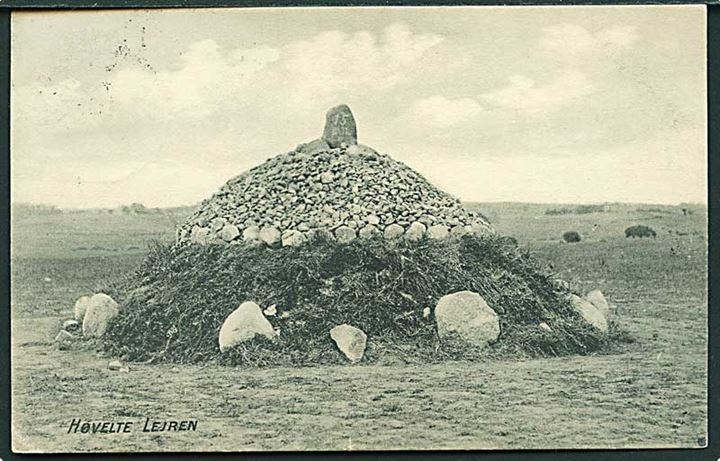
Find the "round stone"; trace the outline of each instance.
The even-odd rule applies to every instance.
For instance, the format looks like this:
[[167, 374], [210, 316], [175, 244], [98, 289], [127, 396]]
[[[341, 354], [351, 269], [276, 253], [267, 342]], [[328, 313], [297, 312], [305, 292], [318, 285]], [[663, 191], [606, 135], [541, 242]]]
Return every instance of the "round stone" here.
[[427, 230], [425, 225], [421, 222], [415, 221], [409, 227], [405, 235], [405, 238], [410, 241], [415, 242], [421, 241]]
[[428, 238], [434, 239], [441, 240], [448, 238], [449, 234], [449, 230], [447, 226], [443, 225], [433, 225], [428, 229], [427, 234]]
[[347, 226], [343, 225], [334, 230], [334, 234], [338, 242], [342, 244], [346, 244], [352, 242], [356, 237], [356, 231]]
[[404, 229], [401, 225], [397, 224], [389, 224], [384, 230], [383, 234], [385, 239], [392, 240], [400, 238], [404, 233]]
[[281, 234], [279, 230], [275, 227], [271, 226], [264, 226], [260, 231], [258, 236], [260, 240], [269, 246], [273, 246], [279, 243], [281, 239]]
[[377, 236], [381, 235], [381, 233], [377, 227], [371, 224], [369, 224], [365, 226], [359, 231], [359, 237], [363, 239], [368, 239]]

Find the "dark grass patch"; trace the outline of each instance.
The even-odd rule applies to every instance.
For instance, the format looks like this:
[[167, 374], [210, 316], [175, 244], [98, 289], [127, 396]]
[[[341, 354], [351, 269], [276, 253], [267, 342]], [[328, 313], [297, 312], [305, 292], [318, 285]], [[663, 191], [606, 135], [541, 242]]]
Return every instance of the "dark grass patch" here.
[[[130, 360], [160, 360], [181, 363], [209, 361], [260, 366], [345, 362], [330, 338], [329, 329], [345, 322], [366, 331], [369, 343], [364, 361], [381, 362], [389, 356], [412, 363], [511, 355], [546, 356], [589, 353], [602, 349], [611, 337], [584, 324], [565, 299], [567, 292], [553, 284], [553, 274], [539, 265], [529, 254], [499, 236], [466, 236], [460, 239], [441, 241], [426, 240], [418, 244], [389, 243], [382, 239], [358, 240], [344, 246], [319, 239], [298, 247], [271, 249], [242, 245], [177, 247], [154, 245], [138, 271], [107, 289], [122, 306], [122, 312], [109, 327], [104, 340], [105, 350]], [[439, 342], [433, 316], [423, 318], [423, 309], [433, 308], [442, 295], [463, 290], [477, 291], [501, 317], [501, 336], [495, 344], [480, 351], [453, 341]], [[257, 338], [221, 355], [217, 342], [218, 332], [225, 318], [244, 301], [254, 301], [264, 308], [275, 303], [278, 315], [267, 318], [281, 332], [278, 341]], [[538, 328], [538, 323], [547, 322], [553, 330], [549, 332]]]

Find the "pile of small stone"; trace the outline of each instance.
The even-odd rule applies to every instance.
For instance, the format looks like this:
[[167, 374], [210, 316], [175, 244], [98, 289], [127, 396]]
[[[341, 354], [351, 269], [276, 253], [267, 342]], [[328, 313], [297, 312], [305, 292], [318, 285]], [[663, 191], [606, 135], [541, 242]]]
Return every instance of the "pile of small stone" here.
[[480, 214], [464, 209], [459, 200], [437, 189], [418, 173], [406, 165], [357, 142], [356, 126], [348, 106], [339, 106], [329, 110], [323, 137], [273, 158], [230, 180], [215, 194], [203, 202], [199, 208], [177, 231], [176, 243], [180, 245], [217, 243], [224, 244], [246, 243], [273, 246], [295, 246], [317, 234], [336, 239], [340, 243], [347, 243], [357, 238], [368, 238], [381, 235], [388, 240], [403, 238], [412, 241], [428, 238], [441, 239], [473, 233], [481, 234], [491, 232], [490, 224]]

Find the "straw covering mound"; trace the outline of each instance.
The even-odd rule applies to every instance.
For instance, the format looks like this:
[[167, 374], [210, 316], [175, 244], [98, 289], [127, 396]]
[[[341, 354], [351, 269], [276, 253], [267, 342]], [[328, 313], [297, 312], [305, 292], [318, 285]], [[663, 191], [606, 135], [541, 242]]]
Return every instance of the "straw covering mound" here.
[[[183, 247], [155, 247], [137, 273], [113, 294], [123, 307], [105, 334], [105, 347], [112, 353], [133, 360], [161, 360], [175, 362], [197, 362], [215, 359], [224, 363], [245, 364], [294, 364], [343, 362], [328, 334], [336, 325], [351, 324], [368, 334], [368, 350], [364, 360], [373, 362], [386, 354], [417, 362], [511, 354], [538, 356], [586, 353], [600, 349], [609, 337], [583, 321], [565, 298], [569, 292], [528, 255], [501, 237], [469, 235], [454, 239], [393, 244], [382, 238], [358, 239], [345, 246], [321, 237], [296, 247], [273, 249], [248, 245], [194, 245]], [[439, 340], [433, 310], [441, 296], [461, 290], [476, 291], [496, 310], [500, 318], [501, 335], [495, 344], [480, 350]], [[266, 317], [280, 335], [273, 341], [260, 337], [221, 355], [216, 341], [223, 321], [240, 304], [250, 299], [265, 309], [273, 305], [275, 313]], [[538, 327], [542, 322], [551, 327], [550, 331]]]

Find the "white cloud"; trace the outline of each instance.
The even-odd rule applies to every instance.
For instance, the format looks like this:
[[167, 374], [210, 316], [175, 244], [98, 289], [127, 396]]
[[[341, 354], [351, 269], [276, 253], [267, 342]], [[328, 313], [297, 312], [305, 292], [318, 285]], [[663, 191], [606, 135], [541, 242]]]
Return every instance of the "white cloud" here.
[[410, 111], [413, 118], [430, 125], [434, 125], [443, 128], [466, 122], [471, 121], [484, 112], [483, 108], [476, 100], [469, 98], [448, 99], [442, 96], [433, 96], [415, 102]]
[[116, 53], [117, 63], [98, 81], [83, 85], [72, 79], [57, 85], [32, 84], [14, 89], [25, 109], [20, 115], [27, 118], [27, 125], [50, 125], [55, 132], [69, 128], [56, 122], [67, 118], [72, 126], [85, 126], [111, 120], [114, 124], [132, 123], [141, 118], [177, 120], [201, 120], [215, 113], [225, 113], [239, 106], [265, 106], [270, 101], [279, 105], [278, 110], [294, 108], [303, 113], [312, 105], [326, 105], [328, 101], [355, 88], [382, 90], [394, 87], [405, 79], [408, 71], [431, 48], [443, 40], [438, 35], [413, 33], [406, 24], [393, 23], [379, 33], [331, 31], [323, 32], [309, 39], [292, 41], [281, 47], [264, 46], [249, 48], [222, 50], [215, 41], [208, 39], [193, 43], [182, 52], [176, 66], [166, 70], [154, 70], [141, 56], [128, 52]]
[[592, 93], [595, 86], [590, 82], [585, 74], [575, 71], [566, 71], [545, 85], [537, 85], [535, 81], [525, 76], [515, 75], [510, 77], [510, 83], [505, 87], [483, 94], [481, 98], [495, 105], [512, 109], [530, 112], [547, 111], [584, 97]]
[[308, 40], [294, 41], [282, 49], [284, 69], [291, 77], [287, 80], [295, 82], [295, 87], [305, 93], [326, 94], [361, 86], [379, 90], [391, 88], [405, 79], [407, 69], [416, 64], [428, 50], [442, 41], [442, 37], [431, 34], [415, 34], [404, 23], [395, 23], [386, 27], [382, 33], [377, 35], [366, 31], [361, 31], [351, 34], [341, 31], [330, 31], [322, 33]]
[[234, 50], [224, 55], [213, 40], [204, 40], [193, 44], [181, 55], [181, 68], [173, 71], [153, 72], [144, 67], [127, 65], [109, 79], [113, 96], [116, 101], [126, 104], [138, 104], [146, 109], [148, 113], [158, 116], [202, 118], [213, 112], [221, 101], [225, 100], [228, 94], [236, 96], [244, 88], [254, 81], [254, 77], [270, 64], [278, 60], [281, 54], [278, 49], [267, 47]]
[[636, 28], [632, 26], [620, 26], [603, 29], [594, 33], [578, 25], [572, 24], [562, 24], [544, 28], [538, 46], [542, 52], [559, 56], [572, 57], [579, 53], [613, 52], [617, 49], [626, 49], [632, 46], [637, 38]]

